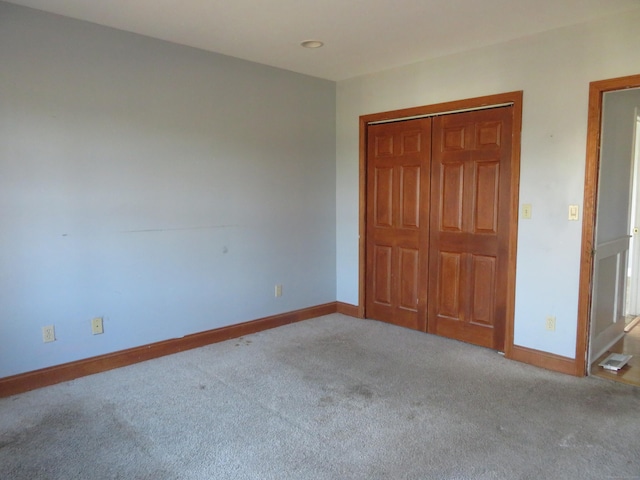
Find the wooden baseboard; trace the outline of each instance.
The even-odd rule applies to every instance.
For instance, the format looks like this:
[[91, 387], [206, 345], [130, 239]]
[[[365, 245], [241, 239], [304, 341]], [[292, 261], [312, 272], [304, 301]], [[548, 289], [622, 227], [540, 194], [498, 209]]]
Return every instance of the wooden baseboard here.
[[0, 378], [0, 398], [9, 396], [93, 374], [98, 373], [179, 352], [207, 345], [293, 323], [337, 312], [338, 307], [336, 301], [325, 304], [267, 317], [247, 322], [193, 334], [180, 338], [168, 340], [50, 367], [8, 377]]
[[337, 313], [339, 313], [353, 317], [358, 318], [362, 318], [360, 314], [360, 310], [358, 306], [353, 305], [341, 302], [336, 302], [337, 308]]
[[557, 372], [577, 376], [584, 376], [584, 373], [578, 372], [575, 360], [570, 358], [520, 346], [514, 345], [511, 350], [508, 356], [509, 359], [518, 361]]
[[[0, 379], [0, 398], [17, 394], [125, 366], [235, 338], [293, 323], [337, 312], [361, 319], [359, 307], [341, 302], [331, 302], [325, 304], [276, 315], [247, 322], [189, 335], [99, 356], [37, 370]], [[584, 372], [576, 372], [576, 360], [565, 357], [520, 346], [513, 346], [507, 358], [566, 374], [584, 377]]]

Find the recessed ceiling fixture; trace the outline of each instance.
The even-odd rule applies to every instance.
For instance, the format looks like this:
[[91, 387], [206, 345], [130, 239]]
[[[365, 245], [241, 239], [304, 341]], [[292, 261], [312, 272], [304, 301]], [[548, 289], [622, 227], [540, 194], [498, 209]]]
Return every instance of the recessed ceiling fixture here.
[[317, 40], [308, 40], [301, 42], [301, 46], [305, 48], [308, 48], [313, 49], [322, 47], [325, 44], [321, 41]]

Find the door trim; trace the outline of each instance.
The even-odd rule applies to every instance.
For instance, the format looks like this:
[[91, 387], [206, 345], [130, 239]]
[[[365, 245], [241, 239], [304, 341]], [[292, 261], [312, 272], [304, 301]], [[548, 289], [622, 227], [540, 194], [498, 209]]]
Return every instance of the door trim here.
[[602, 109], [603, 94], [607, 92], [640, 87], [640, 74], [592, 82], [589, 85], [589, 99], [588, 116], [583, 214], [582, 237], [579, 286], [577, 330], [575, 364], [575, 376], [585, 376], [589, 367], [587, 359], [589, 352], [590, 315], [592, 306], [593, 258], [597, 197]]
[[366, 233], [366, 202], [367, 130], [368, 124], [375, 122], [390, 121], [409, 117], [424, 116], [443, 114], [448, 112], [484, 108], [491, 108], [502, 105], [513, 104], [512, 155], [512, 171], [510, 184], [511, 190], [508, 261], [507, 304], [505, 332], [505, 356], [511, 359], [513, 350], [513, 329], [515, 305], [515, 284], [519, 183], [520, 169], [520, 141], [521, 135], [523, 91], [518, 91], [454, 101], [365, 115], [359, 117], [359, 295], [358, 316], [365, 319]]

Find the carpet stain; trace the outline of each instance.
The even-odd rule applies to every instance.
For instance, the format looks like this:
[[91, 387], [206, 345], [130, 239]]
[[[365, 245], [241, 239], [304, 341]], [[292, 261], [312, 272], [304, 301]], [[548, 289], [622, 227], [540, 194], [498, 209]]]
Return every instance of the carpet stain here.
[[367, 399], [371, 399], [374, 395], [371, 389], [367, 385], [361, 384], [358, 384], [347, 387], [347, 394], [352, 397], [361, 397]]
[[234, 346], [238, 347], [244, 345], [244, 346], [248, 346], [253, 343], [252, 340], [245, 339], [244, 337], [239, 337], [234, 345]]
[[[161, 465], [161, 459], [150, 459], [149, 444], [150, 440], [138, 434], [132, 426], [118, 415], [117, 408], [113, 405], [97, 403], [90, 410], [80, 404], [60, 406], [51, 409], [30, 425], [19, 425], [16, 431], [5, 433], [0, 441], [0, 462], [3, 466], [3, 474], [14, 480], [39, 478], [56, 479], [91, 478], [116, 478], [161, 479], [178, 478], [175, 474], [159, 466], [151, 470], [147, 469], [149, 464]], [[73, 458], [68, 462], [60, 461], [66, 457]]]
[[334, 398], [332, 396], [326, 395], [327, 396], [322, 396], [319, 400], [318, 404], [321, 406], [327, 406], [335, 404]]
[[1, 449], [17, 441], [17, 438], [0, 438], [0, 449]]

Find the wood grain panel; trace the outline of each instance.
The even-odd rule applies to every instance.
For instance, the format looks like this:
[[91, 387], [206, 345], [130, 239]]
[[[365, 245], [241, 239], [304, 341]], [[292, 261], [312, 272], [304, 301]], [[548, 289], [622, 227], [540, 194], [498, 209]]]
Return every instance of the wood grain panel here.
[[403, 166], [401, 169], [401, 189], [400, 193], [401, 199], [401, 214], [400, 223], [403, 228], [418, 228], [420, 224], [419, 218], [420, 216], [420, 177], [421, 170], [420, 166]]
[[499, 122], [479, 122], [476, 127], [476, 147], [480, 149], [485, 148], [495, 148], [500, 146], [501, 142], [501, 132], [502, 124]]
[[391, 305], [392, 297], [392, 246], [376, 245], [374, 248], [374, 255], [375, 259], [373, 275], [374, 279], [374, 286], [373, 291], [374, 301], [379, 304], [387, 305]]
[[440, 252], [439, 257], [439, 266], [440, 277], [437, 303], [438, 307], [438, 315], [453, 320], [460, 320], [460, 302], [461, 270], [462, 262], [461, 255], [457, 253], [444, 252]]
[[408, 310], [417, 311], [418, 302], [419, 262], [419, 251], [415, 249], [399, 248], [400, 258], [400, 284], [399, 307]]
[[393, 223], [393, 168], [375, 168], [375, 224], [379, 227], [391, 227]]
[[474, 233], [496, 234], [498, 225], [499, 179], [500, 169], [498, 161], [491, 162], [475, 162], [475, 175], [476, 183], [474, 203]]
[[402, 147], [401, 154], [405, 155], [413, 153], [417, 153], [421, 151], [422, 143], [422, 132], [419, 130], [413, 130], [415, 131], [402, 132], [400, 135]]
[[448, 151], [463, 150], [465, 147], [465, 131], [464, 127], [459, 127], [455, 128], [449, 128], [444, 130], [442, 134], [443, 135], [442, 146], [442, 151]]
[[464, 171], [462, 163], [447, 163], [442, 166], [441, 196], [438, 205], [442, 216], [438, 219], [439, 227], [442, 231], [450, 231], [459, 232], [462, 230], [463, 214], [463, 201]]
[[388, 157], [393, 155], [393, 147], [394, 147], [392, 135], [377, 135], [374, 140], [375, 144], [375, 153], [376, 157]]
[[493, 257], [477, 255], [471, 255], [471, 273], [472, 283], [471, 288], [473, 297], [470, 322], [477, 324], [489, 326], [493, 326], [494, 320], [494, 301], [496, 285], [496, 259]]

